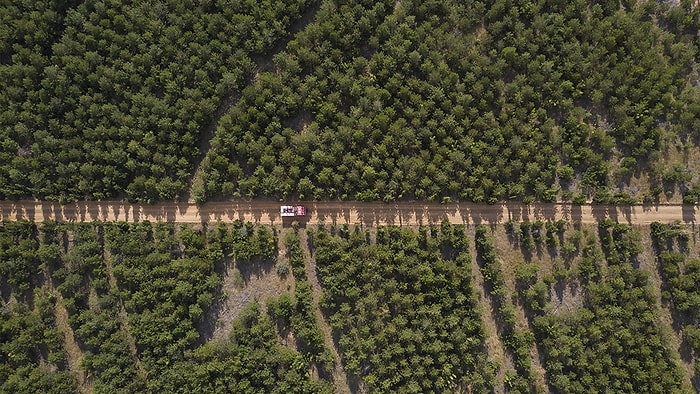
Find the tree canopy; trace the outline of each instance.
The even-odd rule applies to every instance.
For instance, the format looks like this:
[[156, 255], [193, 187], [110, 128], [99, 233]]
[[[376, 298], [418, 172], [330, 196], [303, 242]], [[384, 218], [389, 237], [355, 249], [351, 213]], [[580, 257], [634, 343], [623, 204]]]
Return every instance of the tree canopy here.
[[[651, 201], [668, 187], [678, 187], [695, 200], [700, 184], [682, 160], [660, 162], [663, 153], [676, 148], [686, 152], [697, 145], [700, 110], [697, 77], [700, 7], [688, 0], [672, 7], [666, 2], [529, 1], [518, 5], [507, 0], [433, 1], [288, 1], [124, 2], [92, 0], [81, 2], [40, 1], [0, 5], [0, 199], [30, 197], [63, 201], [88, 198], [126, 197], [141, 201], [170, 200], [190, 194], [197, 200], [248, 196], [354, 199], [358, 200], [451, 199], [492, 202], [506, 199], [614, 202]], [[640, 188], [631, 187], [631, 177], [649, 176]]]
[[[242, 196], [297, 196], [309, 199], [337, 198], [354, 200], [454, 199], [489, 202], [511, 199], [551, 201], [572, 198], [576, 201], [617, 202], [651, 200], [664, 182], [687, 187], [694, 177], [684, 175], [683, 165], [667, 174], [659, 165], [660, 153], [670, 146], [697, 144], [694, 131], [700, 111], [698, 89], [693, 76], [698, 54], [698, 10], [688, 1], [675, 8], [652, 1], [616, 8], [609, 3], [533, 1], [518, 5], [500, 1], [323, 3], [314, 22], [288, 43], [286, 50], [274, 56], [276, 72], [264, 73], [243, 91], [242, 97], [219, 122], [212, 146], [203, 163], [204, 188], [197, 191], [199, 198]], [[649, 185], [641, 191], [622, 188], [640, 171], [650, 175]]]

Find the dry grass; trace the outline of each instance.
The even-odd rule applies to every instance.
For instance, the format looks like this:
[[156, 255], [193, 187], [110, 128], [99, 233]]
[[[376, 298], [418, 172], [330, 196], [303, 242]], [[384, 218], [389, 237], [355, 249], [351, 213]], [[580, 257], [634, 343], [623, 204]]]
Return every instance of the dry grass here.
[[472, 257], [472, 273], [473, 285], [478, 297], [479, 304], [481, 305], [481, 313], [482, 319], [485, 325], [485, 346], [489, 360], [495, 362], [497, 367], [494, 385], [494, 392], [499, 393], [505, 392], [505, 388], [504, 384], [506, 372], [514, 368], [512, 357], [507, 352], [498, 332], [498, 327], [496, 321], [496, 312], [489, 296], [486, 292], [484, 285], [484, 280], [477, 261], [476, 256], [474, 227], [470, 225], [467, 229], [470, 242], [470, 253]]
[[[260, 305], [262, 314], [266, 313], [266, 300], [270, 298], [277, 298], [285, 293], [294, 292], [294, 282], [291, 272], [284, 278], [280, 277], [276, 272], [274, 262], [261, 262], [239, 263], [231, 259], [226, 259], [223, 268], [223, 282], [217, 300], [211, 309], [207, 320], [214, 325], [211, 335], [207, 335], [207, 340], [222, 340], [227, 338], [231, 329], [233, 321], [238, 317], [240, 313], [250, 302], [257, 301]], [[284, 259], [283, 253], [284, 247], [281, 233], [278, 247], [280, 251], [279, 259]]]
[[[677, 360], [684, 374], [684, 383], [686, 387], [692, 387], [692, 382], [695, 378], [695, 361], [690, 352], [685, 352], [683, 348], [683, 343], [681, 327], [674, 323], [672, 305], [667, 301], [662, 300], [661, 296], [663, 285], [663, 281], [661, 277], [658, 262], [654, 251], [649, 227], [645, 226], [637, 226], [636, 228], [642, 235], [642, 243], [645, 250], [638, 256], [639, 268], [649, 273], [649, 282], [656, 298], [659, 312], [657, 319], [657, 323], [671, 346], [672, 357]], [[696, 256], [700, 251], [700, 243], [694, 232], [689, 242], [689, 255]], [[680, 357], [685, 353], [687, 357]]]
[[307, 236], [304, 231], [300, 231], [300, 242], [304, 254], [306, 274], [313, 290], [313, 298], [316, 321], [324, 337], [325, 346], [330, 350], [335, 360], [332, 375], [336, 393], [350, 393], [351, 391], [347, 375], [345, 371], [336, 345], [333, 339], [332, 330], [328, 322], [325, 318], [319, 307], [319, 301], [322, 294], [322, 289], [317, 276], [316, 262], [309, 250]]

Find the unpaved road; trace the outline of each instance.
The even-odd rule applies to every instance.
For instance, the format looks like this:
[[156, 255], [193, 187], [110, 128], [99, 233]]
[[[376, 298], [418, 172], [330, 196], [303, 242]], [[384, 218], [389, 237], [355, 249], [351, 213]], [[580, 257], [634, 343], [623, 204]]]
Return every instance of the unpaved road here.
[[[456, 224], [499, 224], [511, 219], [515, 221], [554, 220], [562, 219], [575, 222], [594, 223], [607, 217], [622, 223], [646, 225], [656, 221], [667, 222], [678, 220], [687, 223], [695, 223], [698, 206], [677, 204], [622, 206], [588, 205], [578, 206], [562, 203], [537, 203], [528, 205], [520, 203], [508, 203], [492, 205], [468, 203], [453, 203], [447, 204], [416, 202], [384, 203], [332, 202], [304, 202], [308, 212], [307, 217], [295, 219], [300, 222], [315, 224], [322, 222], [329, 224], [397, 225], [412, 226], [439, 223], [444, 219]], [[180, 223], [228, 223], [238, 219], [263, 224], [290, 224], [293, 218], [282, 219], [279, 213], [280, 203], [267, 201], [231, 202], [213, 202], [200, 206], [190, 203], [165, 202], [153, 205], [130, 204], [120, 201], [90, 201], [61, 205], [57, 203], [37, 201], [0, 201], [0, 218], [4, 220], [32, 220], [38, 222], [46, 220], [65, 221], [162, 221]]]

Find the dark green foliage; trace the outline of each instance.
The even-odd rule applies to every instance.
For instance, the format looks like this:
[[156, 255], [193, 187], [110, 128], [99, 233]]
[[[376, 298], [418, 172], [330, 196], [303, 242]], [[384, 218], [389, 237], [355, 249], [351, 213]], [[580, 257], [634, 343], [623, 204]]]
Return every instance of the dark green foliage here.
[[[576, 0], [565, 3], [545, 1], [511, 4], [507, 2], [342, 1], [296, 0], [177, 2], [43, 1], [4, 2], [0, 9], [0, 198], [36, 197], [61, 201], [122, 196], [146, 202], [183, 197], [200, 155], [207, 153], [191, 194], [199, 203], [211, 197], [260, 196], [370, 200], [425, 199], [433, 201], [468, 200], [493, 203], [506, 199], [553, 201], [560, 198], [601, 203], [631, 204], [639, 198], [612, 186], [626, 183], [638, 171], [647, 171], [654, 187], [679, 185], [684, 192], [693, 175], [677, 164], [657, 171], [659, 154], [666, 141], [684, 146], [695, 146], [700, 119], [699, 92], [692, 79], [698, 57], [698, 5], [687, 0], [672, 8], [665, 2], [595, 2]], [[686, 203], [697, 199], [697, 187], [684, 194]], [[210, 151], [205, 141], [214, 133]]]
[[[665, 138], [695, 145], [695, 128], [700, 117], [699, 95], [690, 78], [698, 52], [697, 31], [691, 27], [678, 34], [674, 26], [696, 26], [697, 9], [697, 5], [671, 8], [661, 2], [646, 2], [619, 10], [582, 0], [559, 2], [536, 1], [518, 5], [505, 2], [434, 2], [402, 1], [323, 3], [314, 20], [275, 57], [275, 72], [262, 73], [255, 83], [245, 88], [240, 101], [222, 118], [204, 164], [204, 197], [263, 196], [368, 200], [425, 199], [433, 201], [466, 200], [491, 203], [506, 199], [553, 201], [566, 194], [579, 204], [586, 202], [630, 204], [637, 197], [611, 186], [626, 183], [635, 171], [650, 171], [653, 186], [666, 182], [684, 185], [691, 174], [676, 170], [665, 177], [652, 171]], [[673, 15], [674, 24], [664, 22]]]
[[700, 348], [700, 328], [696, 327], [693, 325], [688, 325], [683, 328], [684, 334], [684, 338], [691, 347], [693, 349], [697, 352]]
[[496, 251], [493, 245], [493, 239], [489, 233], [488, 226], [480, 225], [476, 227], [475, 236], [475, 240], [477, 255], [479, 260], [484, 281], [489, 287], [488, 292], [495, 297], [498, 303], [505, 303], [508, 298], [508, 290], [505, 284], [505, 278], [500, 266], [500, 262], [497, 257]]
[[41, 261], [37, 253], [38, 244], [38, 240], [36, 236], [36, 224], [28, 222], [2, 222], [0, 225], [0, 277], [7, 281], [8, 283], [21, 291], [26, 291], [32, 286], [32, 277], [39, 273]]
[[[110, 252], [115, 275], [120, 291], [120, 296], [129, 315], [129, 320], [142, 363], [149, 373], [158, 373], [176, 360], [182, 359], [185, 350], [192, 348], [200, 336], [196, 328], [213, 299], [213, 292], [222, 280], [214, 271], [214, 262], [211, 257], [218, 254], [209, 252], [209, 248], [220, 248], [220, 243], [207, 244], [207, 234], [198, 232], [189, 227], [182, 226], [176, 235], [173, 225], [159, 223], [155, 228], [149, 223], [128, 224], [109, 224], [105, 232], [105, 240]], [[184, 248], [180, 251], [177, 235]]]
[[586, 284], [592, 281], [598, 281], [602, 276], [602, 263], [605, 257], [596, 242], [595, 238], [588, 238], [582, 252], [582, 257], [577, 267], [580, 280], [585, 284]]
[[[100, 393], [139, 391], [145, 390], [145, 380], [137, 374], [136, 361], [130, 350], [127, 335], [120, 325], [119, 316], [121, 305], [119, 301], [119, 290], [109, 286], [104, 259], [102, 234], [103, 228], [101, 224], [69, 224], [60, 226], [61, 238], [68, 239], [68, 252], [62, 256], [64, 266], [53, 273], [58, 289], [63, 295], [65, 307], [69, 315], [69, 323], [73, 330], [75, 337], [85, 354], [82, 360], [82, 367], [89, 375], [94, 377], [93, 383], [95, 392]], [[96, 297], [90, 296], [91, 288], [95, 289]]]
[[535, 263], [521, 263], [516, 265], [515, 270], [515, 274], [516, 286], [520, 289], [525, 289], [532, 285], [536, 283], [537, 279], [537, 275], [539, 270], [539, 265]]
[[[304, 277], [299, 279], [294, 298], [286, 295], [270, 302], [270, 315], [278, 321], [279, 334], [268, 316], [260, 316], [257, 304], [243, 312], [240, 320], [234, 323], [230, 340], [200, 346], [198, 327], [214, 301], [214, 292], [222, 280], [213, 268], [238, 247], [233, 240], [243, 227], [218, 226], [208, 231], [165, 223], [45, 223], [40, 227], [28, 222], [7, 222], [0, 226], [1, 257], [12, 260], [19, 256], [38, 264], [3, 265], [12, 268], [11, 276], [21, 280], [11, 286], [2, 275], [0, 317], [0, 393], [70, 393], [79, 391], [74, 373], [83, 373], [95, 393], [178, 392], [281, 392], [331, 393], [329, 380], [310, 378], [309, 370], [329, 373], [333, 360], [324, 345], [322, 333], [316, 325], [311, 289]], [[63, 298], [73, 336], [81, 352], [70, 356], [81, 357], [80, 371], [69, 371], [63, 332], [59, 331], [55, 315], [57, 295], [40, 287], [49, 275]], [[255, 253], [255, 259], [277, 255], [275, 231], [267, 227], [247, 226], [254, 243], [245, 247]], [[278, 342], [278, 335], [288, 335], [290, 326], [302, 352], [296, 352]], [[297, 236], [289, 245], [296, 266], [300, 257], [303, 274], [303, 258]]]
[[694, 259], [685, 261], [683, 274], [676, 279], [670, 281], [670, 285], [674, 288], [672, 297], [673, 297], [676, 308], [680, 311], [686, 312], [692, 317], [697, 319], [700, 315], [700, 260]]
[[0, 7], [0, 144], [0, 198], [36, 197], [64, 201], [88, 197], [103, 198], [124, 195], [133, 200], [172, 199], [185, 192], [195, 161], [200, 155], [200, 140], [219, 107], [242, 87], [252, 77], [255, 66], [249, 55], [268, 52], [278, 39], [287, 35], [289, 26], [310, 5], [310, 1], [210, 2], [121, 2], [109, 0], [90, 0], [82, 2], [58, 2], [41, 0], [34, 2], [4, 2]]
[[223, 240], [231, 249], [230, 256], [235, 257], [238, 262], [245, 263], [254, 261], [269, 260], [276, 258], [277, 254], [277, 235], [275, 231], [267, 227], [261, 226], [254, 227], [252, 223], [248, 222], [244, 224], [240, 221], [235, 221], [228, 236]]
[[[605, 255], [595, 251], [595, 244], [586, 244], [581, 264], [598, 267], [607, 259], [608, 271], [604, 277], [598, 268], [593, 276], [590, 269], [579, 267], [580, 279], [584, 284], [583, 306], [571, 312], [553, 313], [549, 307], [543, 305], [545, 294], [541, 282], [526, 290], [527, 305], [535, 314], [532, 323], [549, 378], [550, 387], [557, 392], [575, 393], [600, 392], [670, 393], [683, 391], [681, 371], [671, 354], [668, 341], [658, 326], [656, 301], [648, 280], [648, 273], [634, 267], [636, 255], [641, 252], [640, 235], [629, 226], [613, 223], [601, 223], [599, 232]], [[589, 279], [601, 278], [594, 282]]]
[[652, 234], [659, 261], [661, 274], [666, 283], [664, 290], [664, 296], [671, 299], [675, 308], [694, 320], [700, 317], [700, 259], [686, 259], [687, 253], [685, 246], [688, 236], [678, 224], [663, 224], [656, 222], [652, 224]]
[[471, 258], [463, 226], [453, 226], [446, 223], [440, 227], [420, 228], [418, 232], [400, 227], [378, 227], [375, 243], [367, 243], [367, 237], [357, 227], [347, 238], [333, 235], [323, 228], [312, 233], [314, 252], [324, 293], [322, 303], [338, 341], [346, 370], [351, 375], [361, 377], [371, 391], [429, 392], [451, 390], [455, 387], [470, 388], [477, 392], [490, 390], [493, 383], [493, 369], [484, 352], [484, 334], [476, 297], [471, 282]]
[[627, 225], [614, 223], [610, 220], [599, 223], [599, 233], [600, 241], [608, 263], [616, 265], [626, 262], [634, 261], [637, 255], [642, 252], [641, 237], [639, 231], [634, 231]]
[[521, 222], [520, 225], [520, 233], [519, 233], [521, 245], [524, 249], [530, 250], [534, 249], [536, 242], [533, 236], [533, 231], [532, 224], [528, 222]]
[[76, 381], [67, 368], [61, 335], [56, 327], [54, 311], [56, 296], [35, 287], [33, 298], [37, 311], [30, 310], [27, 303], [21, 302], [0, 308], [0, 393], [55, 393], [76, 392]]
[[686, 204], [691, 204], [689, 205], [695, 204], [698, 202], [698, 198], [700, 195], [700, 184], [694, 184], [691, 189], [686, 190], [683, 196], [683, 203]]
[[550, 383], [557, 391], [574, 393], [607, 390], [618, 392], [644, 392], [667, 393], [680, 391], [681, 372], [670, 358], [667, 348], [654, 321], [654, 300], [646, 283], [646, 277], [639, 271], [630, 268], [626, 273], [614, 268], [608, 281], [591, 287], [588, 291], [589, 305], [569, 315], [559, 317], [548, 315], [535, 318], [534, 323], [538, 341], [545, 350], [547, 371], [550, 375]]
[[297, 347], [309, 360], [313, 361], [326, 372], [330, 372], [334, 361], [325, 346], [323, 340], [323, 335], [318, 326], [314, 312], [316, 307], [313, 302], [312, 288], [306, 274], [304, 256], [301, 247], [299, 234], [295, 231], [289, 233], [285, 238], [285, 245], [287, 249], [287, 256], [292, 266], [295, 280], [294, 301], [295, 307], [289, 323], [294, 332], [297, 339]]
[[261, 315], [258, 305], [254, 303], [247, 307], [235, 321], [228, 340], [207, 344], [193, 351], [187, 351], [181, 361], [177, 361], [161, 375], [154, 378], [158, 392], [173, 393], [192, 393], [196, 392], [219, 393], [328, 393], [332, 392], [331, 388], [310, 378], [308, 374], [309, 362], [303, 355], [279, 344], [275, 337], [274, 325], [266, 315]]

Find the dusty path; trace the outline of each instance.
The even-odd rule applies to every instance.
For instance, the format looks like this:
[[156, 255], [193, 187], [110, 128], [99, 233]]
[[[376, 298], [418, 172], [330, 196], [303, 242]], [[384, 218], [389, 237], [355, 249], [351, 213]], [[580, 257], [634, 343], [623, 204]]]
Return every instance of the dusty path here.
[[[511, 220], [519, 221], [530, 220], [563, 220], [586, 223], [596, 223], [607, 216], [621, 223], [647, 225], [655, 221], [666, 222], [677, 220], [686, 223], [695, 223], [699, 206], [677, 204], [624, 206], [588, 205], [579, 206], [563, 203], [537, 203], [528, 205], [520, 203], [508, 203], [491, 205], [468, 203], [453, 203], [447, 204], [416, 202], [404, 202], [387, 204], [379, 202], [370, 203], [330, 201], [326, 202], [304, 202], [309, 214], [302, 220], [313, 225], [319, 222], [343, 224], [385, 225], [390, 224], [411, 226], [441, 222], [444, 218], [455, 224], [496, 224]], [[281, 225], [291, 223], [288, 217], [283, 223], [279, 213], [279, 203], [266, 201], [211, 202], [201, 206], [191, 203], [165, 202], [153, 205], [128, 204], [122, 201], [89, 201], [63, 205], [53, 202], [31, 201], [0, 201], [0, 220], [33, 220], [39, 222], [46, 220], [67, 221], [161, 221], [181, 223], [231, 222], [237, 219], [256, 223]]]
[[56, 325], [59, 332], [63, 334], [63, 344], [66, 351], [66, 356], [68, 365], [68, 369], [72, 372], [76, 379], [78, 386], [79, 393], [91, 393], [93, 389], [91, 380], [86, 375], [85, 371], [81, 365], [83, 353], [75, 339], [74, 332], [68, 322], [68, 313], [64, 305], [64, 300], [61, 293], [56, 290], [52, 282], [49, 283], [53, 293], [56, 297], [55, 311], [56, 321]]

